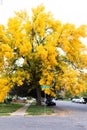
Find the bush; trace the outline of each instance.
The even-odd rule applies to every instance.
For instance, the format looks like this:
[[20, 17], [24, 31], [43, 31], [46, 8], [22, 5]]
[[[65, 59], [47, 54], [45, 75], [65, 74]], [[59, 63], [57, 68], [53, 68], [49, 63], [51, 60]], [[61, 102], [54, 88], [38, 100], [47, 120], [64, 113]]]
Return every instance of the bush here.
[[12, 97], [9, 96], [8, 95], [4, 101], [4, 103], [8, 104], [12, 101]]

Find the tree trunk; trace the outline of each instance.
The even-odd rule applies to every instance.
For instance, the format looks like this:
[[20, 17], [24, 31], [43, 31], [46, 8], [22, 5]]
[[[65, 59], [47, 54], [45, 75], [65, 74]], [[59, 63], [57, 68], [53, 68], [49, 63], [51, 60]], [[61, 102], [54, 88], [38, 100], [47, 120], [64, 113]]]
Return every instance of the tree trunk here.
[[38, 85], [36, 88], [37, 99], [36, 97], [37, 105], [40, 106], [41, 104], [41, 89]]

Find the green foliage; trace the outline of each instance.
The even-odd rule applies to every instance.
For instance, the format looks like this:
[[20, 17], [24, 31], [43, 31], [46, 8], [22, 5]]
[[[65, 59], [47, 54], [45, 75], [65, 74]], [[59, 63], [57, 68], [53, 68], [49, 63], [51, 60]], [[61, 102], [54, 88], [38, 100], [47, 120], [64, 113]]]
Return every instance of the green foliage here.
[[81, 93], [82, 98], [83, 97], [87, 97], [87, 91], [83, 93]]
[[65, 91], [64, 98], [67, 99], [72, 98], [71, 92], [69, 91]]
[[15, 111], [23, 106], [23, 104], [11, 104], [13, 103], [9, 104], [5, 104], [7, 103], [3, 104], [1, 102], [0, 107], [0, 115], [10, 115], [10, 113], [15, 112]]
[[27, 109], [26, 113], [27, 111], [28, 115], [39, 115], [48, 114], [49, 115], [54, 113], [54, 111], [50, 108], [46, 106], [41, 105], [43, 106], [32, 105]]

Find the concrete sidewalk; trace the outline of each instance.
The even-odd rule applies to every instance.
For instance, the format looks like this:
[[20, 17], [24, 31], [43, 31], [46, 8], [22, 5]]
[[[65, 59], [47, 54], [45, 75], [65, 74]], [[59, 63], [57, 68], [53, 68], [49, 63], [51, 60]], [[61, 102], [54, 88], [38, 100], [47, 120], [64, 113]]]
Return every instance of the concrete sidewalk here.
[[30, 106], [30, 103], [25, 104], [22, 108], [19, 109], [15, 112], [11, 113], [11, 116], [24, 116], [26, 113], [27, 108]]

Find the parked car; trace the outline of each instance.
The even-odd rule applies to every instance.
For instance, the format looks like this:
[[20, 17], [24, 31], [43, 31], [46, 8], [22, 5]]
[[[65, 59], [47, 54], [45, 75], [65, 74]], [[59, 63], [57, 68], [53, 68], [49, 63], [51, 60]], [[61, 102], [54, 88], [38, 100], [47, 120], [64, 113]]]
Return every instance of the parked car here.
[[87, 97], [83, 97], [84, 100], [87, 104]]
[[27, 100], [27, 97], [18, 97], [19, 100]]
[[52, 98], [50, 98], [46, 100], [46, 105], [49, 106], [55, 106], [56, 104], [56, 100]]
[[85, 104], [86, 102], [83, 97], [79, 98], [74, 98], [73, 97], [72, 102]]

